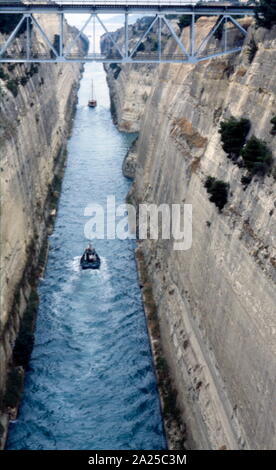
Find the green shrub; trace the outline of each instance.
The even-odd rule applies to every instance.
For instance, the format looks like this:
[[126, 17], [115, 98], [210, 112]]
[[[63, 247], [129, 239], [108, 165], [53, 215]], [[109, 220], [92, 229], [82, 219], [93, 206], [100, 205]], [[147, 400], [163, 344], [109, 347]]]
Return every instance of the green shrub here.
[[206, 180], [204, 185], [210, 195], [209, 200], [215, 204], [218, 208], [221, 211], [227, 202], [228, 200], [228, 196], [229, 184], [210, 176], [208, 176]]
[[260, 0], [258, 5], [255, 8], [255, 14], [256, 22], [257, 26], [262, 27], [269, 29], [271, 29], [276, 23], [276, 0]]
[[118, 77], [121, 71], [121, 67], [116, 63], [112, 63], [111, 65], [110, 63], [110, 68], [114, 70], [113, 75], [114, 79], [116, 80]]
[[26, 85], [28, 81], [28, 77], [26, 76], [22, 76], [20, 79], [20, 83], [23, 87], [24, 86]]
[[16, 65], [17, 64], [8, 64], [8, 66], [7, 67], [9, 72], [11, 72], [15, 69]]
[[248, 60], [250, 64], [252, 63], [256, 54], [258, 50], [258, 48], [256, 42], [255, 43], [254, 39], [251, 39], [249, 43], [247, 48], [247, 52]]
[[27, 76], [31, 77], [35, 74], [39, 72], [39, 64], [32, 63], [29, 69], [26, 73]]
[[136, 50], [133, 55], [133, 57], [136, 57], [137, 55], [137, 53], [142, 52], [144, 52], [146, 50], [145, 45], [144, 43], [141, 43]]
[[[22, 16], [23, 15], [15, 14], [1, 14], [0, 17], [0, 30], [2, 34], [10, 34], [16, 27], [20, 20]], [[19, 34], [23, 34], [26, 30], [26, 21], [24, 21], [18, 33]]]
[[245, 190], [250, 183], [252, 179], [252, 175], [244, 175], [246, 176], [242, 176], [241, 179], [241, 184], [244, 186]]
[[245, 143], [247, 135], [250, 129], [250, 122], [248, 119], [242, 118], [238, 120], [232, 117], [229, 120], [220, 122], [220, 126], [219, 133], [221, 134], [221, 138], [223, 150], [227, 153], [228, 158], [235, 160], [240, 154], [241, 150]]
[[265, 142], [259, 139], [254, 136], [252, 136], [247, 142], [241, 152], [241, 155], [243, 159], [244, 165], [249, 171], [251, 174], [260, 173], [265, 174], [270, 168], [273, 160], [271, 150], [267, 146]]
[[9, 89], [15, 98], [18, 94], [18, 85], [17, 80], [11, 79], [9, 80], [8, 81], [6, 85], [8, 89], [8, 91]]
[[37, 63], [32, 63], [29, 68], [26, 72], [26, 75], [27, 79], [31, 77], [35, 74], [39, 72], [39, 64]]
[[144, 43], [142, 43], [138, 46], [137, 51], [137, 52], [141, 52], [145, 51], [145, 47]]
[[[191, 25], [192, 21], [192, 15], [181, 15], [179, 18], [178, 25], [181, 31], [186, 27]], [[195, 22], [199, 19], [201, 15], [195, 15], [195, 19], [194, 20]]]
[[276, 135], [276, 115], [270, 120], [272, 121], [270, 121], [273, 126], [270, 132], [272, 135]]
[[0, 67], [0, 79], [5, 80], [7, 80], [9, 77], [5, 72], [3, 68], [4, 67]]
[[168, 375], [168, 366], [167, 362], [164, 357], [158, 357], [156, 363], [156, 367], [159, 372], [164, 373], [166, 374], [164, 375]]
[[181, 31], [186, 27], [191, 25], [192, 19], [192, 15], [183, 15], [179, 17], [178, 25]]

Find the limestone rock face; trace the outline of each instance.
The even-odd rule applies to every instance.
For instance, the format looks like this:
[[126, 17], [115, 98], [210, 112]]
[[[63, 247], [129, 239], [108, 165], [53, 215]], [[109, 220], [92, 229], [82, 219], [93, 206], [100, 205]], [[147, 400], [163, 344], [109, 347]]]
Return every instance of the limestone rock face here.
[[[156, 70], [156, 65], [148, 64], [128, 64], [124, 65], [118, 64], [105, 65], [111, 102], [111, 109], [114, 120], [120, 130], [127, 132], [135, 132], [139, 131], [146, 103], [152, 87], [154, 74]], [[128, 36], [129, 34], [129, 50], [131, 51], [137, 43], [138, 39], [147, 27], [143, 23], [143, 17], [133, 25], [129, 27]], [[116, 51], [114, 46], [107, 35], [103, 35], [101, 39], [101, 49], [103, 53], [111, 54]], [[124, 29], [122, 28], [111, 34], [115, 42], [119, 46], [120, 50], [124, 50]]]
[[[251, 122], [250, 134], [265, 140], [276, 158], [276, 136], [271, 134], [271, 119], [276, 113], [276, 28], [270, 31], [253, 29], [249, 32], [242, 53], [194, 65], [163, 65], [152, 79], [151, 90], [139, 123], [140, 131], [137, 147], [135, 179], [128, 198], [135, 203], [190, 203], [193, 208], [193, 240], [191, 250], [175, 251], [172, 240], [146, 240], [139, 242], [151, 281], [159, 318], [162, 345], [178, 394], [178, 402], [187, 431], [186, 445], [191, 448], [206, 449], [229, 448], [272, 449], [276, 446], [275, 425], [276, 331], [275, 308], [276, 303], [275, 272], [275, 180], [272, 174], [264, 177], [256, 176], [245, 190], [240, 178], [247, 172], [228, 159], [222, 148], [219, 131], [219, 122], [232, 116], [249, 118]], [[209, 199], [204, 184], [208, 174], [230, 184], [228, 202], [221, 213]], [[118, 107], [118, 123], [122, 122], [125, 96], [128, 108], [129, 84], [121, 91], [116, 88]], [[248, 61], [247, 47], [253, 35], [258, 48], [252, 63]], [[128, 71], [130, 81], [139, 84], [136, 71]], [[199, 20], [196, 27], [205, 29], [206, 21]]]
[[125, 176], [130, 179], [134, 179], [135, 175], [136, 168], [137, 154], [137, 139], [135, 139], [124, 159], [122, 168], [124, 176]]
[[145, 65], [141, 66], [135, 65], [126, 65], [122, 67], [117, 79], [114, 78], [114, 70], [109, 66], [105, 66], [105, 70], [107, 71], [107, 81], [109, 87], [113, 118], [119, 129], [126, 132], [135, 132], [139, 131], [142, 118], [146, 103], [152, 87], [152, 79], [154, 68], [152, 65]]
[[[21, 317], [26, 305], [30, 291], [28, 274], [37, 262], [39, 252], [47, 234], [47, 222], [49, 214], [47, 203], [55, 175], [60, 171], [64, 161], [64, 151], [73, 111], [81, 68], [78, 64], [58, 65], [54, 64], [28, 65], [17, 65], [8, 72], [10, 80], [18, 80], [16, 97], [7, 87], [7, 80], [0, 79], [1, 94], [0, 109], [0, 123], [1, 161], [0, 166], [1, 188], [1, 302], [0, 325], [0, 401], [5, 388], [7, 366], [11, 361], [12, 350], [19, 327]], [[58, 20], [55, 15], [50, 15], [45, 20], [43, 16], [39, 20], [47, 32], [50, 39], [54, 42], [54, 34], [58, 29]], [[46, 49], [40, 37], [38, 38], [38, 48], [41, 52]], [[74, 34], [74, 29], [66, 25], [65, 32], [70, 35]], [[84, 47], [79, 41], [78, 47]]]

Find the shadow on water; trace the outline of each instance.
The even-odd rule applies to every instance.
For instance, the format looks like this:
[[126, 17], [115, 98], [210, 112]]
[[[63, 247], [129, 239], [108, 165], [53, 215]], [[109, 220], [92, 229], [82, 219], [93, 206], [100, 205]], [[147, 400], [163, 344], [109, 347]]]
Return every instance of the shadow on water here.
[[[107, 195], [115, 195], [117, 204], [123, 202], [130, 183], [122, 176], [121, 169], [122, 160], [134, 136], [118, 132], [111, 120], [108, 91], [102, 66], [87, 65], [80, 87], [78, 104], [71, 137], [68, 142], [68, 159], [54, 232], [50, 239], [50, 249], [47, 267], [39, 288], [40, 300], [35, 343], [29, 370], [26, 376], [24, 395], [17, 421], [10, 426], [7, 449], [164, 449], [165, 445], [155, 380], [135, 267], [133, 240], [96, 240], [96, 248], [102, 259], [101, 271], [80, 271], [79, 258], [87, 242], [84, 236], [84, 225], [88, 219], [83, 216], [86, 205], [94, 202], [105, 204]], [[91, 84], [92, 74], [99, 106], [94, 110], [87, 107]]]

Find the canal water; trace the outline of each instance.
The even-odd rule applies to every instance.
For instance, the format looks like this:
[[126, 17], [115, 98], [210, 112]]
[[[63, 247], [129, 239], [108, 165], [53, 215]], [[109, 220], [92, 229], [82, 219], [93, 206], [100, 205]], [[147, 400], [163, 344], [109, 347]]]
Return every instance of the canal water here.
[[[118, 132], [112, 121], [108, 90], [102, 65], [88, 64], [85, 69], [79, 92], [79, 99], [71, 137], [68, 142], [68, 159], [54, 232], [50, 238], [50, 250], [46, 271], [39, 288], [40, 302], [35, 339], [35, 345], [26, 378], [24, 393], [17, 421], [10, 426], [7, 449], [165, 449], [165, 444], [155, 379], [136, 272], [133, 240], [96, 240], [95, 245], [103, 263], [99, 271], [80, 271], [79, 258], [87, 244], [83, 228], [89, 218], [84, 216], [84, 208], [92, 203], [106, 205], [106, 195], [116, 195], [116, 204], [123, 203], [130, 184], [121, 172], [122, 160], [135, 136]], [[92, 76], [99, 106], [94, 110], [87, 107]]]

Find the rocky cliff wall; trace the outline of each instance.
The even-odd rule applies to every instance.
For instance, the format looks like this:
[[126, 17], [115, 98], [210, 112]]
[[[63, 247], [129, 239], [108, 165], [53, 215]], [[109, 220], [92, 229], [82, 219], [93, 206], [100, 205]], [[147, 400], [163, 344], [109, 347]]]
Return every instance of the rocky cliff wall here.
[[[54, 202], [57, 201], [61, 175], [65, 159], [66, 142], [73, 114], [81, 68], [78, 64], [59, 65], [55, 64], [33, 64], [31, 65], [10, 65], [1, 67], [0, 137], [1, 151], [1, 285], [0, 344], [0, 401], [1, 405], [0, 434], [0, 449], [4, 440], [7, 421], [14, 411], [12, 407], [16, 405], [22, 377], [25, 357], [32, 341], [32, 331], [35, 319], [34, 313], [36, 302], [34, 290], [39, 272], [39, 264], [43, 263], [47, 233], [54, 218]], [[58, 28], [58, 20], [54, 15], [38, 18], [53, 43], [54, 35]], [[41, 37], [37, 36], [36, 46], [38, 51], [45, 52], [46, 48]], [[65, 33], [73, 37], [75, 29], [65, 25]], [[11, 371], [8, 389], [9, 396], [7, 399], [7, 370]], [[77, 47], [84, 48], [84, 41], [79, 41]], [[25, 310], [31, 293], [31, 305]], [[16, 359], [13, 351], [15, 344], [17, 349]], [[14, 47], [19, 48], [19, 39]], [[20, 328], [19, 343], [17, 336]]]
[[[122, 67], [113, 68], [109, 66], [105, 67], [110, 94], [111, 104], [111, 109], [114, 121], [121, 131], [130, 132], [135, 132], [139, 131], [140, 125], [147, 100], [151, 90], [152, 84], [152, 79], [155, 67], [151, 65], [145, 65], [141, 66], [137, 65], [126, 65]], [[117, 78], [114, 78], [119, 70], [121, 70]]]
[[[136, 125], [140, 130], [137, 148], [135, 180], [128, 198], [135, 203], [190, 203], [193, 207], [193, 241], [191, 250], [174, 252], [172, 240], [147, 240], [139, 242], [139, 257], [143, 256], [155, 301], [161, 333], [161, 343], [177, 393], [177, 401], [186, 429], [186, 447], [201, 449], [270, 449], [276, 446], [274, 408], [276, 359], [275, 322], [275, 178], [272, 171], [264, 177], [256, 175], [247, 187], [240, 183], [246, 171], [228, 159], [222, 148], [218, 124], [231, 116], [248, 118], [251, 122], [250, 134], [266, 141], [275, 156], [275, 134], [271, 133], [271, 119], [276, 113], [276, 59], [276, 30], [253, 29], [249, 31], [243, 51], [237, 56], [229, 56], [195, 65], [162, 65], [152, 79], [151, 91], [140, 120]], [[210, 200], [204, 185], [209, 174], [230, 184], [228, 201], [221, 212]], [[130, 85], [125, 86], [121, 81], [122, 89], [116, 88], [117, 102], [124, 103]], [[248, 58], [248, 45], [253, 36], [257, 47], [256, 54], [250, 64]], [[207, 20], [198, 20], [197, 28], [204, 30]], [[117, 107], [119, 124], [124, 104]], [[131, 152], [131, 169], [135, 163]], [[128, 79], [133, 82], [130, 69]], [[140, 112], [135, 116], [139, 121]]]
[[[136, 64], [126, 65], [113, 64], [105, 66], [111, 101], [111, 110], [114, 121], [120, 130], [128, 132], [137, 132], [140, 128], [140, 124], [148, 97], [150, 93], [153, 82], [153, 78], [156, 70], [156, 66], [152, 64]], [[145, 19], [142, 18], [128, 28], [129, 42], [129, 52], [135, 47], [138, 39], [146, 28]], [[101, 39], [101, 51], [111, 55], [117, 52], [115, 47], [107, 35], [103, 35]], [[112, 34], [114, 39], [121, 50], [124, 50], [124, 28], [122, 28]]]

